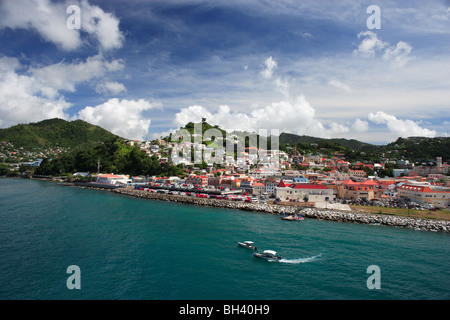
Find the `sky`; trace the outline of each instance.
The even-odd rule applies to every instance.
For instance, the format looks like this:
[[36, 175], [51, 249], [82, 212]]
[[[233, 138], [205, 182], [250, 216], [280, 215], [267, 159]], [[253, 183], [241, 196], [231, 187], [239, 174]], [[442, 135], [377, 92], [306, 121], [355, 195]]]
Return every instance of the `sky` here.
[[0, 0], [0, 128], [57, 117], [71, 121], [81, 119], [104, 128], [127, 139], [153, 139], [165, 136], [189, 122], [198, 122], [205, 117], [208, 123], [230, 130], [254, 131], [271, 130], [318, 137], [355, 139], [376, 144], [385, 144], [407, 136], [446, 137], [450, 126], [450, 1], [388, 1], [216, 0], [169, 0], [163, 1], [75, 0], [61, 1], [39, 0]]

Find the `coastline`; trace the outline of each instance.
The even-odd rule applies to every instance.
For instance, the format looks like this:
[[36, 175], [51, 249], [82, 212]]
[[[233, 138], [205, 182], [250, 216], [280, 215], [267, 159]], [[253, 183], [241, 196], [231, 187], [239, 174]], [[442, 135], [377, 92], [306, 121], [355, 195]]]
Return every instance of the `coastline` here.
[[[177, 202], [182, 204], [222, 208], [256, 212], [277, 215], [284, 213], [288, 215], [293, 214], [297, 211], [297, 206], [292, 206], [254, 203], [248, 203], [240, 201], [221, 200], [205, 198], [201, 198], [178, 195], [172, 195], [160, 193], [153, 193], [142, 190], [137, 190], [131, 187], [113, 188], [109, 188], [93, 186], [88, 183], [84, 183], [76, 184], [72, 182], [67, 182], [57, 181], [50, 179], [34, 178], [32, 179], [57, 182], [61, 185], [100, 190], [121, 194], [134, 197], [152, 200]], [[305, 208], [299, 213], [305, 218], [340, 222], [398, 227], [424, 231], [450, 233], [450, 221], [434, 219], [429, 219], [410, 217], [397, 216], [384, 214], [376, 214], [351, 211], [343, 211], [318, 208]]]
[[[305, 208], [299, 212], [304, 218], [351, 223], [375, 225], [384, 225], [394, 227], [399, 227], [423, 231], [450, 233], [450, 221], [396, 216], [344, 211], [314, 208]], [[178, 195], [171, 195], [159, 193], [153, 193], [128, 187], [113, 189], [103, 189], [94, 187], [94, 189], [104, 190], [138, 198], [144, 199], [175, 202], [190, 205], [224, 208], [248, 211], [278, 215], [282, 213], [288, 214], [293, 214], [297, 211], [297, 207], [292, 206], [252, 203], [248, 203], [240, 201], [221, 200], [205, 198], [201, 198]], [[82, 188], [93, 188], [88, 186], [79, 186]]]

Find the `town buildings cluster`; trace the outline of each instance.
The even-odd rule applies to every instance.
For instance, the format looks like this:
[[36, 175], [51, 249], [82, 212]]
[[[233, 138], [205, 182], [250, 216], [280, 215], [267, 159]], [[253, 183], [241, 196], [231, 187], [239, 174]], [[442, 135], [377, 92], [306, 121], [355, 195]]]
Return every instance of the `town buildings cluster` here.
[[51, 158], [70, 151], [70, 148], [56, 147], [52, 148], [50, 147], [46, 147], [41, 149], [29, 150], [23, 147], [16, 147], [11, 143], [7, 141], [1, 141], [0, 148], [0, 163], [5, 163], [9, 164], [11, 168], [18, 168], [22, 165], [33, 167], [38, 167], [44, 158]]
[[[332, 157], [319, 154], [302, 154], [294, 148], [289, 152], [252, 147], [239, 147], [239, 140], [231, 136], [233, 144], [237, 146], [231, 154], [222, 145], [207, 144], [203, 142], [171, 142], [168, 138], [149, 141], [128, 141], [129, 144], [137, 146], [151, 156], [157, 157], [160, 162], [166, 162], [183, 167], [185, 175], [178, 177], [133, 177], [111, 174], [98, 175], [98, 181], [110, 183], [149, 182], [165, 185], [174, 184], [221, 190], [239, 190], [244, 194], [276, 199], [285, 202], [326, 203], [340, 201], [366, 200], [405, 201], [432, 207], [446, 207], [450, 205], [450, 187], [449, 164], [443, 163], [442, 158], [437, 158], [435, 165], [416, 165], [406, 160], [385, 160], [379, 163], [370, 163], [366, 161], [347, 162], [343, 153], [335, 152]], [[2, 142], [2, 158], [17, 156], [18, 160], [27, 158], [26, 162], [18, 162], [14, 165], [39, 166], [41, 159], [67, 150], [49, 150], [35, 154], [19, 149], [6, 142]], [[395, 163], [397, 169], [393, 169], [391, 178], [380, 174], [388, 163]]]
[[[206, 163], [206, 167], [201, 168], [185, 157], [178, 157], [180, 146], [161, 139], [150, 143], [135, 142], [150, 155], [155, 155], [162, 161], [171, 161], [175, 164], [182, 163], [185, 167], [186, 177], [152, 177], [150, 181], [168, 185], [174, 183], [219, 189], [240, 190], [249, 195], [272, 197], [280, 201], [297, 202], [327, 202], [365, 200], [403, 201], [431, 207], [446, 207], [450, 205], [450, 189], [449, 164], [442, 162], [442, 158], [437, 158], [436, 165], [430, 166], [416, 166], [406, 160], [391, 161], [387, 159], [382, 163], [368, 163], [367, 161], [347, 162], [343, 154], [336, 153], [331, 158], [320, 155], [302, 155], [294, 147], [290, 154], [279, 150], [257, 150], [252, 153], [249, 147], [234, 156], [226, 154], [225, 149], [208, 148], [207, 144], [184, 142], [182, 147], [190, 149], [202, 156], [202, 162]], [[395, 162], [397, 169], [393, 169], [393, 176], [389, 177], [378, 175], [385, 168], [386, 164]], [[223, 161], [217, 166], [214, 161], [217, 155], [222, 156]], [[375, 172], [369, 176], [367, 172]]]

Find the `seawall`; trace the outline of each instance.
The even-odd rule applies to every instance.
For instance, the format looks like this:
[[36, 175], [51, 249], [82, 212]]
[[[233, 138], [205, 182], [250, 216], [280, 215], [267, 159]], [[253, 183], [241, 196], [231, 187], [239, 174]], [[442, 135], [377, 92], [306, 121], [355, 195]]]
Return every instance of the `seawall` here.
[[[343, 222], [378, 225], [382, 225], [407, 228], [418, 230], [440, 232], [450, 232], [450, 221], [413, 218], [388, 215], [370, 214], [355, 212], [342, 211], [312, 208], [304, 208], [300, 213], [303, 217], [313, 219]], [[140, 198], [155, 200], [176, 202], [190, 205], [207, 206], [211, 207], [235, 209], [279, 215], [284, 212], [287, 215], [295, 213], [298, 207], [292, 206], [288, 206], [268, 204], [250, 203], [239, 201], [222, 200], [192, 197], [149, 192], [142, 190], [137, 190], [129, 188], [114, 189], [109, 191]]]

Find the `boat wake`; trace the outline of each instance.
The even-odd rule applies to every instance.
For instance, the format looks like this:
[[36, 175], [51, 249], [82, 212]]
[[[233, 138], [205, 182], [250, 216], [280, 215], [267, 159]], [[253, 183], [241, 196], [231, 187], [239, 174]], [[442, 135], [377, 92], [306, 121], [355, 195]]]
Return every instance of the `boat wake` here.
[[282, 259], [278, 260], [278, 262], [283, 263], [296, 264], [312, 262], [316, 260], [318, 258], [322, 256], [322, 253], [319, 254], [314, 256], [313, 256], [305, 258], [289, 259]]

